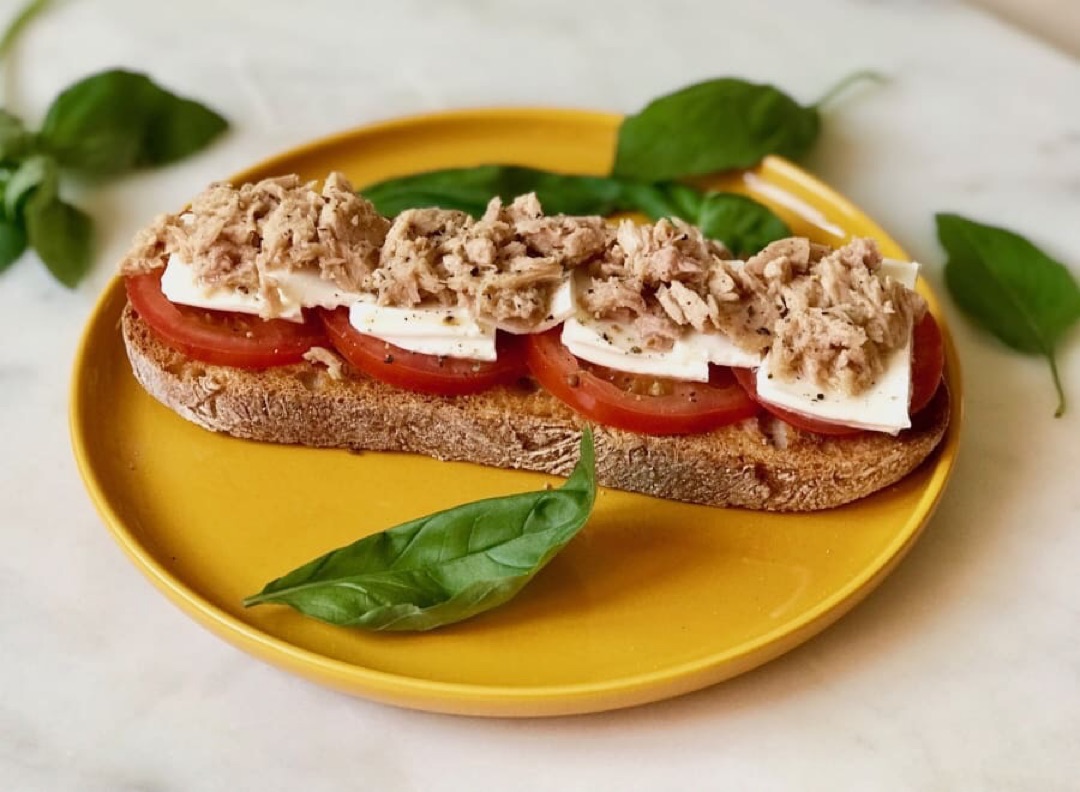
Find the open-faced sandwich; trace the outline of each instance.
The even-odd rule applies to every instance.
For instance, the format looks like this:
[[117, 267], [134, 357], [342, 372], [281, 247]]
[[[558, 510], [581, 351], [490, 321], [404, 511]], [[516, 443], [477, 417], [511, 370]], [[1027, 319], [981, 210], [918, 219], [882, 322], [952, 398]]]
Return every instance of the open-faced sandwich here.
[[872, 241], [858, 238], [835, 250], [798, 237], [777, 241], [746, 261], [733, 260], [725, 248], [677, 219], [644, 225], [595, 217], [545, 216], [533, 194], [506, 205], [494, 198], [482, 218], [442, 209], [416, 209], [385, 219], [337, 173], [320, 186], [291, 176], [243, 185], [214, 184], [178, 214], [162, 216], [140, 234], [121, 266], [129, 300], [121, 325], [135, 376], [149, 393], [180, 415], [208, 429], [263, 442], [418, 453], [502, 467], [566, 474], [574, 463], [582, 426], [594, 426], [598, 480], [604, 485], [666, 498], [719, 506], [802, 511], [833, 507], [876, 492], [912, 472], [938, 445], [950, 419], [941, 334], [914, 286], [918, 265], [883, 258]]

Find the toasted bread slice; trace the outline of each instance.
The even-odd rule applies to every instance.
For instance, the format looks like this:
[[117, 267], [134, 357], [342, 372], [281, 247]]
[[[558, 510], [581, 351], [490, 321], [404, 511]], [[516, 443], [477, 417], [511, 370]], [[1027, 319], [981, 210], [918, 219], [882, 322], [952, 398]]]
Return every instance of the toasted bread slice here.
[[[340, 373], [308, 362], [256, 371], [195, 362], [160, 341], [129, 305], [122, 315], [122, 332], [135, 377], [152, 396], [190, 421], [210, 430], [259, 441], [313, 446], [420, 453], [441, 459], [567, 475], [575, 463], [583, 418], [537, 386], [528, 382], [462, 397], [438, 397], [401, 390], [366, 377], [342, 361]], [[810, 511], [838, 506], [866, 496], [900, 480], [926, 459], [942, 438], [949, 420], [949, 395], [944, 383], [930, 404], [915, 417], [913, 427], [895, 436], [866, 432], [839, 438], [805, 432], [765, 415], [702, 434], [677, 436], [650, 436], [599, 426], [595, 427], [598, 481], [605, 486], [693, 503], [781, 511]]]

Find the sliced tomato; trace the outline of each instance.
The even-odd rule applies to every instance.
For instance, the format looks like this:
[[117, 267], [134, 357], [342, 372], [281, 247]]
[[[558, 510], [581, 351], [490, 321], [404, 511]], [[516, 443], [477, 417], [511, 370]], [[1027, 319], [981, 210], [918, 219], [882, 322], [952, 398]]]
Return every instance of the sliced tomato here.
[[821, 434], [834, 436], [857, 434], [863, 430], [848, 426], [815, 419], [798, 414], [761, 400], [756, 390], [756, 375], [753, 370], [744, 368], [734, 369], [734, 375], [737, 381], [747, 393], [749, 397], [759, 404], [763, 409], [793, 426], [804, 430]]
[[944, 370], [944, 347], [940, 328], [933, 316], [928, 311], [913, 329], [912, 360], [912, 391], [910, 401], [910, 414], [914, 415], [927, 406], [939, 388]]
[[[912, 390], [909, 405], [910, 414], [914, 415], [927, 406], [939, 387], [942, 377], [944, 365], [944, 351], [940, 328], [931, 314], [927, 313], [913, 328], [912, 363]], [[830, 422], [810, 418], [761, 401], [757, 394], [755, 373], [748, 369], [736, 369], [735, 377], [752, 399], [756, 401], [767, 411], [795, 427], [820, 434], [833, 435], [854, 435], [862, 430]]]
[[332, 344], [354, 367], [374, 378], [397, 387], [424, 393], [450, 396], [476, 393], [497, 385], [515, 382], [528, 373], [524, 360], [522, 337], [499, 332], [496, 339], [497, 360], [491, 362], [460, 359], [418, 353], [402, 349], [372, 336], [360, 333], [350, 324], [347, 309], [338, 309], [333, 311], [321, 310], [320, 315]]
[[279, 319], [265, 320], [253, 315], [209, 310], [171, 303], [163, 294], [160, 283], [163, 270], [124, 278], [129, 301], [136, 312], [165, 343], [191, 358], [209, 363], [242, 368], [263, 368], [299, 362], [310, 347], [327, 343], [322, 325], [317, 318], [310, 316], [303, 322], [293, 322]]
[[576, 411], [600, 424], [646, 434], [671, 435], [703, 432], [750, 417], [757, 412], [757, 406], [735, 381], [730, 369], [712, 366], [709, 383], [698, 383], [624, 373], [586, 362], [575, 357], [560, 341], [560, 327], [527, 338], [527, 358], [530, 371], [544, 388]]

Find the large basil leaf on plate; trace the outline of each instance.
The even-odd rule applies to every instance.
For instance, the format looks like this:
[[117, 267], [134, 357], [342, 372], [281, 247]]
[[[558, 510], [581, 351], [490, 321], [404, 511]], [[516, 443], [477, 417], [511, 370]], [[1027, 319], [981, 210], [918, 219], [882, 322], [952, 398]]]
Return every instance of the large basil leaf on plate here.
[[466, 619], [500, 605], [512, 598], [574, 537], [587, 521], [595, 500], [596, 489], [593, 438], [588, 429], [582, 435], [579, 462], [562, 487], [473, 502], [399, 525], [331, 552], [269, 583], [260, 593], [244, 600], [246, 606], [270, 603], [286, 604], [307, 615], [332, 624], [376, 630], [426, 630]]

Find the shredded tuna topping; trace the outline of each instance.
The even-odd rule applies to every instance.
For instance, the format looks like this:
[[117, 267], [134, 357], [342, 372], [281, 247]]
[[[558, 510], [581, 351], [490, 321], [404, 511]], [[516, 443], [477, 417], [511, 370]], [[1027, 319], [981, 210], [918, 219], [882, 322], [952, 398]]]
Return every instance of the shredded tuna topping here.
[[926, 310], [924, 299], [891, 278], [879, 276], [882, 256], [873, 241], [859, 238], [836, 250], [799, 237], [776, 241], [745, 263], [724, 258], [724, 251], [710, 247], [693, 228], [662, 222], [652, 226], [620, 226], [617, 244], [607, 259], [589, 266], [582, 303], [595, 317], [634, 323], [647, 348], [668, 348], [686, 329], [721, 332], [747, 351], [770, 355], [778, 375], [786, 379], [806, 378], [822, 387], [856, 394], [872, 386], [884, 371], [891, 353], [906, 343], [914, 324]]
[[494, 197], [483, 216], [475, 221], [464, 213], [438, 209], [407, 210], [398, 215], [391, 226], [373, 280], [381, 304], [412, 306], [428, 303], [468, 306], [480, 319], [517, 332], [527, 332], [547, 319], [553, 294], [563, 282], [567, 269], [607, 253], [611, 232], [601, 217], [544, 216], [534, 193], [516, 198], [508, 207]]
[[766, 322], [773, 320], [770, 353], [777, 375], [787, 379], [799, 377], [848, 393], [859, 393], [871, 387], [885, 371], [891, 353], [907, 343], [914, 325], [928, 309], [924, 298], [890, 277], [878, 275], [883, 258], [873, 240], [856, 239], [845, 246], [829, 252], [804, 240], [784, 240], [773, 244], [748, 261], [740, 274], [744, 290], [747, 283], [765, 283], [765, 290], [753, 292], [760, 298], [749, 301], [759, 305], [764, 317], [743, 316], [751, 323], [741, 330], [745, 339], [751, 326], [759, 337], [765, 337]]
[[149, 228], [139, 234], [120, 268], [125, 275], [143, 272], [163, 267], [172, 254], [192, 267], [197, 282], [207, 287], [235, 288], [263, 294], [270, 315], [279, 307], [277, 277], [284, 273], [310, 269], [346, 291], [365, 288], [374, 269], [389, 225], [366, 200], [358, 196], [343, 175], [332, 172], [319, 192], [314, 182], [303, 183], [295, 174], [236, 187], [218, 182], [196, 197], [183, 213], [159, 216]]
[[633, 322], [649, 349], [668, 349], [682, 331], [681, 326], [689, 325], [698, 330], [705, 330], [711, 318], [715, 324], [717, 309], [715, 302], [704, 290], [710, 271], [730, 254], [722, 244], [705, 238], [699, 230], [678, 219], [663, 219], [653, 225], [637, 225], [627, 219], [621, 222], [606, 257], [588, 266], [585, 271], [586, 281], [579, 293], [579, 304], [594, 317], [624, 322]]
[[160, 268], [172, 254], [192, 266], [201, 284], [263, 293], [271, 316], [277, 305], [277, 276], [299, 270], [316, 271], [343, 290], [374, 293], [380, 304], [407, 307], [435, 305], [468, 307], [478, 318], [514, 332], [530, 332], [551, 319], [553, 295], [574, 270], [578, 308], [596, 318], [632, 324], [648, 349], [667, 349], [686, 331], [720, 332], [751, 353], [768, 354], [779, 377], [805, 378], [824, 388], [855, 394], [871, 387], [884, 371], [891, 353], [904, 345], [927, 306], [919, 295], [880, 273], [882, 257], [872, 240], [857, 239], [836, 250], [800, 238], [780, 239], [746, 262], [734, 261], [725, 247], [677, 218], [643, 226], [624, 219], [615, 229], [599, 217], [545, 216], [534, 193], [520, 196], [507, 206], [495, 197], [479, 220], [457, 210], [419, 209], [404, 211], [391, 223], [355, 193], [342, 175], [330, 174], [320, 192], [294, 175], [241, 186], [215, 184], [196, 198], [185, 212], [160, 217], [137, 237], [121, 268], [124, 275]]

